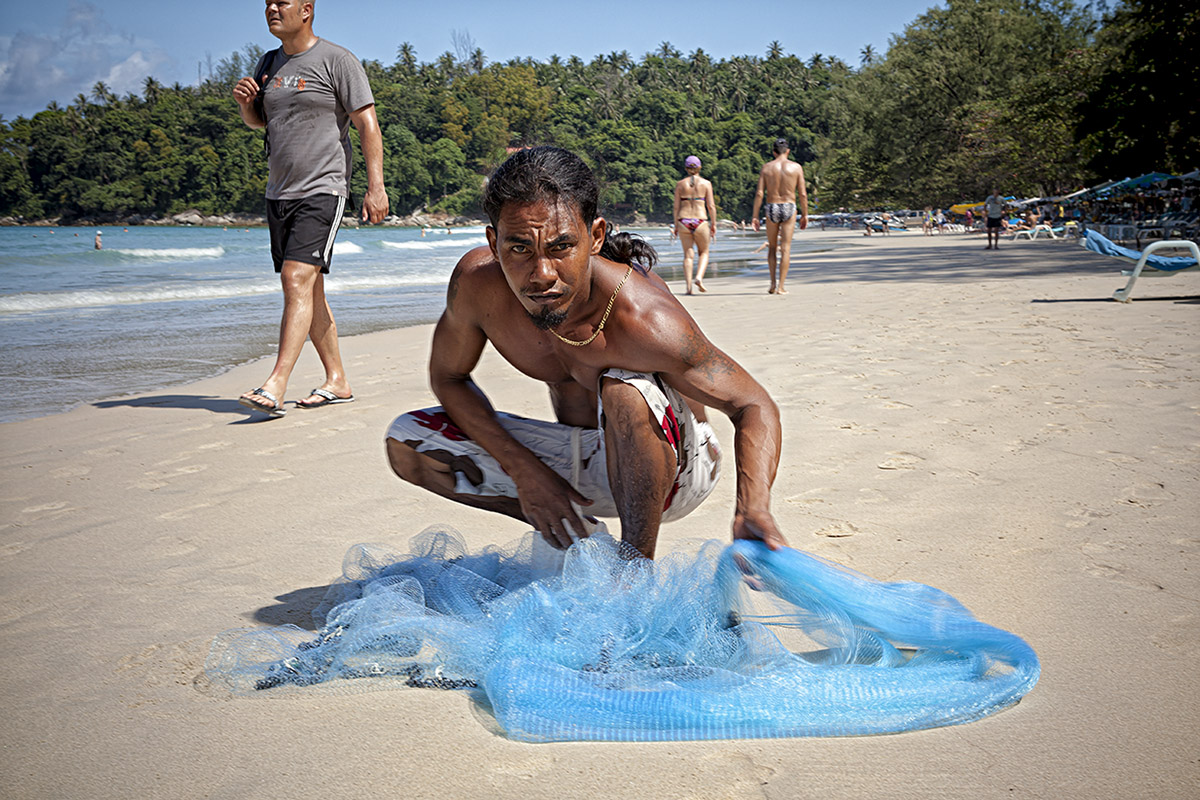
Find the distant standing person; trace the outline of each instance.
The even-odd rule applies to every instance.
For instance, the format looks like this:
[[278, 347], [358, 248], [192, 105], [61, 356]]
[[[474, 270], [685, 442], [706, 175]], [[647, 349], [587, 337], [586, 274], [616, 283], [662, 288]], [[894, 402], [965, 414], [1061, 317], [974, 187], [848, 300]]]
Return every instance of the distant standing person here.
[[696, 250], [698, 260], [694, 283], [699, 292], [706, 292], [703, 281], [708, 262], [710, 245], [715, 236], [715, 202], [711, 182], [699, 176], [701, 165], [700, 159], [693, 155], [685, 158], [685, 169], [689, 176], [677, 182], [674, 192], [674, 210], [675, 230], [683, 247], [686, 294], [693, 295], [693, 243]]
[[998, 249], [999, 237], [1003, 222], [1003, 216], [1005, 203], [998, 189], [994, 189], [992, 194], [984, 202], [986, 221], [987, 249]]
[[[774, 159], [761, 168], [753, 206], [753, 224], [756, 231], [760, 228], [759, 212], [761, 207], [765, 214], [768, 246], [768, 261], [771, 271], [770, 294], [786, 294], [785, 282], [790, 263], [790, 251], [797, 211], [796, 199], [798, 194], [800, 211], [799, 226], [806, 229], [808, 220], [807, 198], [803, 168], [797, 163], [789, 160], [790, 149], [787, 140], [779, 137], [773, 145]], [[779, 268], [777, 277], [777, 259]]]
[[265, 10], [269, 31], [281, 41], [281, 47], [264, 55], [251, 76], [242, 78], [232, 91], [243, 120], [251, 129], [267, 128], [269, 175], [266, 194], [273, 265], [280, 276], [285, 299], [276, 366], [261, 387], [241, 395], [239, 403], [274, 418], [285, 415], [284, 398], [291, 372], [307, 338], [312, 340], [326, 372], [324, 383], [295, 406], [310, 409], [354, 400], [341, 360], [335, 323], [326, 299], [323, 276], [329, 272], [334, 242], [349, 193], [352, 152], [348, 133], [351, 121], [358, 130], [368, 174], [368, 188], [362, 203], [362, 220], [378, 223], [387, 215], [389, 204], [382, 177], [382, 142], [370, 86], [360, 61], [349, 51], [313, 34], [314, 3], [306, 0], [268, 0]]
[[98, 250], [102, 250], [102, 231], [97, 231], [94, 240], [94, 249]]

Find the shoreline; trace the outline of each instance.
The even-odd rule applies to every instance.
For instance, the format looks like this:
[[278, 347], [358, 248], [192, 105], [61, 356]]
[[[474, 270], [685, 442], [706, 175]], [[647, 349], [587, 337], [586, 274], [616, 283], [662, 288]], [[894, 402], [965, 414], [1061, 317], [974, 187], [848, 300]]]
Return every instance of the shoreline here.
[[[74, 373], [71, 386], [64, 386], [60, 402], [55, 398], [47, 398], [50, 404], [13, 402], [0, 416], [0, 424], [62, 413], [87, 405], [115, 401], [149, 392], [160, 392], [187, 385], [192, 382], [220, 376], [239, 366], [274, 357], [275, 341], [264, 329], [264, 338], [245, 338], [236, 360], [220, 363], [221, 353], [211, 347], [186, 362], [187, 368], [178, 371], [193, 373], [180, 382], [177, 375], [164, 376], [152, 371], [130, 371], [123, 386], [115, 386], [109, 374]], [[715, 278], [765, 270], [765, 253], [752, 254], [753, 241], [763, 236], [738, 231], [726, 233], [724, 240], [719, 240], [710, 263], [709, 278]], [[383, 319], [355, 316], [352, 304], [349, 310], [342, 306], [343, 313], [339, 315], [344, 338], [381, 331], [401, 329], [436, 321], [438, 310], [432, 309], [427, 313], [412, 312], [411, 317]], [[682, 258], [677, 242], [671, 241], [668, 247], [660, 248], [660, 261], [655, 270], [682, 296]], [[819, 241], [816, 237], [828, 238], [833, 235], [816, 233], [814, 238], [798, 246], [824, 251], [848, 245], [841, 241]], [[339, 309], [339, 289], [331, 285], [330, 294], [336, 314]], [[275, 291], [264, 301], [269, 306], [274, 304]], [[16, 375], [17, 380], [34, 380], [35, 376]], [[433, 288], [440, 298], [444, 287], [438, 285]], [[354, 274], [342, 272], [339, 277]], [[350, 297], [353, 305], [353, 288]]]
[[[61, 217], [27, 220], [11, 216], [0, 217], [0, 227], [68, 228], [149, 226], [156, 227], [267, 227], [266, 214], [246, 212], [232, 212], [207, 214], [191, 209], [162, 217], [156, 214], [146, 215], [137, 214], [111, 218], [91, 218], [83, 217], [64, 222]], [[450, 228], [484, 226], [489, 224], [485, 218], [462, 216], [451, 216], [439, 212], [430, 214], [415, 213], [404, 215], [390, 215], [376, 225], [380, 227], [429, 228]], [[669, 228], [671, 223], [643, 220], [636, 222], [618, 223], [631, 228]], [[359, 227], [365, 225], [358, 214], [348, 214], [343, 217], [342, 227]], [[734, 220], [718, 219], [718, 226], [729, 229], [737, 229]]]

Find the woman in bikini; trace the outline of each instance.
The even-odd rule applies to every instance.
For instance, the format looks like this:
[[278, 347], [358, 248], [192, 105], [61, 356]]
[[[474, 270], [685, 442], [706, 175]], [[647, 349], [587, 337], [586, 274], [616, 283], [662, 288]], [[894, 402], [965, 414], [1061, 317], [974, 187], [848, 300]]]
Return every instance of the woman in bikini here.
[[707, 292], [702, 282], [707, 267], [709, 246], [715, 235], [713, 224], [715, 216], [715, 203], [711, 182], [699, 176], [701, 162], [697, 156], [688, 156], [684, 165], [689, 176], [678, 181], [674, 193], [674, 212], [675, 228], [683, 248], [686, 294], [693, 295], [693, 243], [699, 257], [694, 283], [699, 292]]

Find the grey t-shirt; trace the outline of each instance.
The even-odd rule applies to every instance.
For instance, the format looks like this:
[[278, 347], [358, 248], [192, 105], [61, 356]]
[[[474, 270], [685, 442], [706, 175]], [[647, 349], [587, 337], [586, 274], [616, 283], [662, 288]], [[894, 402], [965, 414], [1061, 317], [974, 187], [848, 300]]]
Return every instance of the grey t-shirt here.
[[[270, 143], [269, 176], [266, 192], [267, 199], [296, 199], [324, 194], [347, 196], [352, 157], [349, 135], [350, 113], [374, 102], [367, 77], [359, 60], [349, 50], [320, 38], [316, 44], [303, 53], [288, 56], [280, 49], [274, 65], [277, 69], [265, 89], [263, 99]], [[256, 70], [255, 77], [259, 82], [272, 65], [269, 53]]]
[[986, 214], [989, 218], [996, 219], [1003, 217], [1005, 201], [1001, 198], [994, 195], [989, 195], [984, 202]]

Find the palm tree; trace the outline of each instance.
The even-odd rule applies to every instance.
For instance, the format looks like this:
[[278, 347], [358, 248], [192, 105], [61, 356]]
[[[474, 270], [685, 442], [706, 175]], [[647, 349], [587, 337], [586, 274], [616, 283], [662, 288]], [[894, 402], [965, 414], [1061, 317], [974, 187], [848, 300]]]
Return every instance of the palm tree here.
[[397, 50], [397, 61], [402, 67], [405, 73], [410, 76], [414, 74], [417, 62], [416, 57], [416, 51], [413, 45], [408, 42], [403, 42]]
[[775, 60], [781, 58], [784, 54], [783, 46], [778, 40], [774, 40], [768, 45], [767, 56], [767, 60]]
[[162, 85], [151, 76], [147, 76], [144, 81], [143, 97], [147, 103], [152, 105], [157, 102], [162, 88]]
[[110, 105], [116, 101], [117, 97], [103, 81], [99, 81], [92, 87], [92, 95], [94, 99], [106, 105]]
[[486, 60], [483, 49], [477, 47], [472, 52], [470, 56], [469, 63], [470, 69], [476, 74], [480, 74], [485, 68]]
[[632, 64], [632, 60], [630, 55], [626, 49], [619, 52], [614, 51], [607, 56], [607, 63], [618, 71], [623, 72], [630, 68]]
[[453, 54], [448, 51], [444, 51], [438, 58], [436, 64], [443, 84], [450, 84], [458, 72], [458, 66]]
[[868, 44], [862, 48], [860, 62], [861, 66], [866, 67], [874, 63], [877, 57], [876, 51], [871, 44]]
[[678, 58], [683, 54], [668, 41], [663, 41], [660, 46], [656, 54], [665, 60]]
[[830, 56], [826, 59], [826, 63], [831, 72], [838, 73], [845, 73], [850, 71], [849, 65], [837, 56]]
[[819, 53], [815, 53], [810, 57], [809, 64], [809, 69], [815, 69], [821, 66], [824, 60], [823, 54]]

